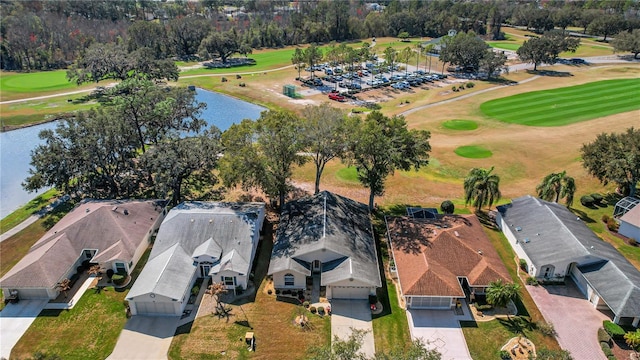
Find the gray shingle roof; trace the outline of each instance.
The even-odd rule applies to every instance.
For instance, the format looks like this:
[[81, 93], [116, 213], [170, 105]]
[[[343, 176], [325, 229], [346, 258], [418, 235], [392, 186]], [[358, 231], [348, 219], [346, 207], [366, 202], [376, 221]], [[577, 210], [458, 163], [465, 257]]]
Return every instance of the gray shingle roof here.
[[148, 293], [154, 293], [178, 300], [182, 298], [196, 269], [194, 265], [194, 256], [209, 255], [215, 259], [212, 269], [213, 273], [226, 269], [230, 269], [246, 275], [250, 273], [254, 245], [252, 239], [255, 232], [260, 230], [264, 216], [265, 205], [260, 203], [183, 202], [169, 212], [161, 225], [148, 262], [126, 298], [130, 299]]
[[[132, 261], [135, 251], [148, 234], [163, 209], [164, 204], [156, 200], [139, 201], [135, 200], [85, 200], [79, 204], [34, 244], [25, 257], [18, 262], [0, 281], [1, 287], [36, 288], [53, 288], [69, 270], [80, 257], [83, 249], [98, 249], [93, 261], [102, 262], [117, 259], [125, 261]], [[123, 212], [127, 209], [127, 215]]]
[[334, 264], [330, 262], [323, 264], [322, 284], [324, 285], [347, 279], [354, 279], [380, 288], [381, 283], [374, 240], [368, 210], [365, 205], [344, 197], [324, 191], [312, 197], [308, 197], [287, 203], [283, 208], [274, 246], [269, 270], [270, 274], [287, 269], [306, 271], [311, 266], [297, 257], [317, 250], [329, 251], [335, 254]]
[[511, 204], [500, 206], [498, 209], [526, 253], [536, 264], [541, 265], [588, 256], [591, 260], [584, 262], [579, 268], [589, 282], [616, 315], [624, 317], [640, 316], [640, 272], [621, 254], [613, 246], [597, 237], [587, 226], [564, 206], [554, 203], [548, 202], [529, 196], [513, 199]]

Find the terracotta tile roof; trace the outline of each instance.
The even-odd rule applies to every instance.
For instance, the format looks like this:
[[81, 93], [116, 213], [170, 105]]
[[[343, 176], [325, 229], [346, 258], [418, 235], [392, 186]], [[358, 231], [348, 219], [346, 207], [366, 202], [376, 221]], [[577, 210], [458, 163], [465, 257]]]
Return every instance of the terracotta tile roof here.
[[511, 282], [510, 275], [483, 230], [481, 225], [475, 215], [439, 215], [437, 219], [414, 219], [406, 217], [387, 218], [388, 234], [391, 240], [392, 249], [403, 295], [443, 296], [464, 296], [457, 277], [467, 277], [470, 286], [487, 286], [490, 282], [500, 279], [506, 282]]

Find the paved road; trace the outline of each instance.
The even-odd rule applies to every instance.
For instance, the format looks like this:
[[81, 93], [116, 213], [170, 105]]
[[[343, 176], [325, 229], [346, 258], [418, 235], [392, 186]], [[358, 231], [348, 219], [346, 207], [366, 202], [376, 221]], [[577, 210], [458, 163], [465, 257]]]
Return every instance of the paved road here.
[[15, 304], [8, 304], [0, 313], [0, 358], [4, 358], [9, 359], [10, 352], [48, 302], [48, 300], [22, 300]]
[[361, 347], [360, 352], [369, 358], [373, 358], [375, 353], [375, 348], [372, 323], [371, 315], [371, 311], [367, 300], [339, 300], [335, 299], [331, 301], [331, 335], [332, 341], [336, 336], [342, 340], [348, 340], [352, 332], [351, 328], [366, 331]]

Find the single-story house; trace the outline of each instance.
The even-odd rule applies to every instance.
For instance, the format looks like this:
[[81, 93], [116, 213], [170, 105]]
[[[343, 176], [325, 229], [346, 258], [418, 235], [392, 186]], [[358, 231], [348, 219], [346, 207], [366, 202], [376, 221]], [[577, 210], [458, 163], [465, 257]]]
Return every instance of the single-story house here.
[[637, 205], [634, 207], [621, 217], [619, 219], [619, 227], [618, 232], [622, 235], [635, 240], [636, 242], [640, 243], [640, 205]]
[[530, 196], [515, 198], [510, 204], [498, 206], [496, 221], [519, 258], [527, 262], [529, 276], [541, 279], [563, 279], [570, 276], [588, 300], [598, 309], [611, 311], [614, 315], [614, 322], [621, 324], [632, 324], [637, 327], [640, 320], [640, 272], [622, 255], [612, 246], [598, 237], [587, 227], [583, 221], [562, 205], [546, 201]]
[[419, 309], [450, 309], [457, 305], [458, 300], [468, 297], [472, 294], [483, 295], [491, 282], [500, 280], [505, 283], [511, 283], [511, 278], [505, 266], [483, 230], [481, 225], [475, 215], [436, 215], [435, 219], [427, 219], [404, 217], [386, 217], [387, 232], [393, 263], [398, 281], [400, 293], [405, 302], [406, 308]]
[[184, 202], [173, 208], [167, 215], [160, 228], [147, 263], [126, 297], [133, 315], [181, 316], [188, 302], [191, 290], [197, 278], [212, 278], [212, 282], [223, 282], [229, 290], [234, 291], [238, 288], [246, 289], [260, 238], [260, 233], [265, 215], [265, 203], [189, 202]]
[[375, 294], [377, 288], [381, 287], [381, 280], [373, 230], [367, 206], [355, 201], [329, 192], [324, 191], [312, 196], [289, 202], [283, 208], [269, 267], [268, 274], [273, 276], [275, 290], [304, 290], [308, 281], [319, 278], [319, 286], [326, 287], [326, 299], [367, 299], [369, 295]]
[[116, 272], [122, 271], [129, 273], [134, 267], [150, 243], [151, 236], [161, 223], [165, 213], [165, 202], [157, 200], [85, 200], [79, 204], [34, 244], [26, 255], [6, 274], [0, 280], [0, 286], [5, 294], [18, 292], [19, 299], [55, 299], [59, 294], [58, 284], [63, 280], [71, 278], [77, 272], [77, 268], [86, 261], [99, 264], [103, 269], [112, 269]]

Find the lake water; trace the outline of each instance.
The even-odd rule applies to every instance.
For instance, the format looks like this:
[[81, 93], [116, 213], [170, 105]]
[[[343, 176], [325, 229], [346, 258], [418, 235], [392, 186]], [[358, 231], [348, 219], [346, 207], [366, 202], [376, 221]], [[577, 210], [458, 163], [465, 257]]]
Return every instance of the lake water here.
[[[21, 184], [28, 175], [31, 151], [41, 142], [38, 136], [39, 132], [46, 129], [55, 129], [57, 123], [49, 123], [12, 131], [0, 133], [0, 218], [3, 218], [38, 195], [44, 193], [47, 189], [34, 193], [29, 193], [22, 189]], [[227, 130], [233, 123], [238, 123], [244, 119], [256, 119], [260, 116], [260, 112], [267, 109], [260, 106], [214, 92], [196, 89], [196, 101], [207, 103], [207, 108], [202, 112], [201, 117], [206, 120], [208, 124], [217, 126], [222, 131]]]

